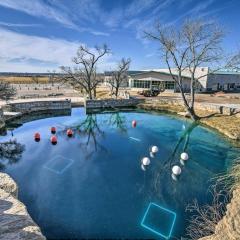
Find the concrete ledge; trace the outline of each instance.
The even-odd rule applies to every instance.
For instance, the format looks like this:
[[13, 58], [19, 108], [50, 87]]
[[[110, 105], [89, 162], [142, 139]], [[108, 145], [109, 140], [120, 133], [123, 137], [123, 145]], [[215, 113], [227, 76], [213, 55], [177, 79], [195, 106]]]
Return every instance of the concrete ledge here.
[[71, 109], [71, 100], [67, 99], [63, 100], [47, 100], [35, 101], [17, 102], [11, 103], [6, 106], [6, 108], [10, 110], [12, 112], [21, 112], [21, 113], [37, 111], [56, 110]]
[[86, 99], [84, 103], [84, 105], [87, 111], [93, 109], [105, 109], [112, 108], [110, 109], [118, 108], [135, 107], [140, 103], [144, 101], [144, 100], [141, 99], [132, 98], [128, 99], [114, 99], [96, 100], [92, 100]]

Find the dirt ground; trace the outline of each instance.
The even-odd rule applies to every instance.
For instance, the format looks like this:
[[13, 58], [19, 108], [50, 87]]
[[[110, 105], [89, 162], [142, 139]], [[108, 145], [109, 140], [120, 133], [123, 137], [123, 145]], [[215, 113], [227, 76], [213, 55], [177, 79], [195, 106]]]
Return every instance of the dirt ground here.
[[[49, 83], [33, 83], [29, 84], [12, 84], [17, 90], [17, 94], [15, 99], [24, 99], [53, 97], [68, 98], [84, 97], [84, 95], [79, 93], [71, 87], [58, 83], [51, 84]], [[220, 104], [236, 104], [240, 106], [240, 93], [223, 93], [219, 94], [196, 94], [196, 102], [202, 102]], [[100, 86], [97, 90], [97, 98], [103, 99], [106, 98], [110, 98], [110, 92], [108, 87], [104, 86]], [[163, 92], [158, 96], [152, 99], [162, 99], [160, 98], [169, 99], [181, 99], [180, 93]], [[138, 94], [136, 90], [128, 89], [120, 89], [120, 96], [126, 91], [130, 93], [130, 96], [134, 96], [140, 98], [145, 98]], [[150, 97], [146, 99], [151, 99]]]

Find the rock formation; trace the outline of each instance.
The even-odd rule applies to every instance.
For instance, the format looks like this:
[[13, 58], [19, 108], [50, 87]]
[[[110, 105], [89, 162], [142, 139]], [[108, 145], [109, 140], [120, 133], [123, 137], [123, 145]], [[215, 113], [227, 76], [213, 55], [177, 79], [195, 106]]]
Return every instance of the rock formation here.
[[215, 229], [215, 234], [199, 239], [202, 240], [240, 240], [240, 188], [237, 188], [233, 193], [233, 197], [227, 207], [226, 215], [223, 218], [217, 225]]
[[40, 229], [34, 222], [28, 213], [26, 208], [24, 204], [20, 202], [17, 198], [18, 189], [16, 184], [13, 179], [6, 174], [0, 172], [0, 239], [9, 240], [44, 240], [46, 239], [42, 234]]

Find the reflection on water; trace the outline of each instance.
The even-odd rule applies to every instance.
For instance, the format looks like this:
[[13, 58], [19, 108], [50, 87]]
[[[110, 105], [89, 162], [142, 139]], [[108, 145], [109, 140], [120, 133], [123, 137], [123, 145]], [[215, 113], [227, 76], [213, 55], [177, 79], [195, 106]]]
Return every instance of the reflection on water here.
[[112, 113], [109, 118], [109, 124], [114, 127], [115, 127], [120, 130], [120, 131], [125, 132], [127, 131], [126, 122], [126, 118], [119, 112], [114, 112], [116, 113]]
[[21, 159], [23, 151], [25, 150], [25, 146], [19, 143], [18, 143], [16, 139], [15, 139], [4, 142], [1, 142], [0, 145], [0, 170], [4, 169], [6, 165], [10, 165], [15, 163], [19, 161]]

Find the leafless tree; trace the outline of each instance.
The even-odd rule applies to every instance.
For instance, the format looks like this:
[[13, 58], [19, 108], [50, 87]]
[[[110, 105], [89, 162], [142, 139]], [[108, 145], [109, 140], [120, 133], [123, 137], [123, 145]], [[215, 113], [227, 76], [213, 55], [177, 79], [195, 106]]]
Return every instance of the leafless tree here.
[[[161, 56], [168, 68], [169, 72], [181, 94], [184, 105], [187, 111], [193, 120], [198, 120], [199, 118], [195, 112], [194, 104], [195, 102], [195, 93], [200, 79], [207, 76], [215, 71], [228, 66], [229, 62], [224, 54], [221, 44], [224, 36], [223, 32], [217, 24], [213, 22], [206, 23], [200, 20], [187, 20], [180, 28], [174, 27], [176, 26], [165, 27], [160, 24], [157, 24], [153, 32], [148, 31], [144, 32], [147, 38], [157, 41], [160, 46]], [[190, 76], [190, 98], [186, 95], [183, 84], [186, 73]], [[213, 70], [201, 75], [197, 74], [198, 67], [205, 65], [214, 67]]]
[[63, 74], [62, 81], [71, 85], [76, 89], [81, 91], [84, 90], [88, 95], [91, 100], [94, 97], [96, 97], [96, 89], [99, 84], [102, 80], [101, 75], [97, 74], [97, 65], [98, 61], [106, 55], [111, 53], [106, 44], [101, 47], [97, 46], [94, 49], [90, 49], [85, 46], [80, 46], [77, 52], [77, 56], [73, 58], [73, 62], [76, 66], [74, 68], [68, 67], [61, 67]]
[[0, 99], [7, 101], [14, 97], [16, 94], [16, 90], [10, 83], [1, 81], [0, 84]]
[[119, 89], [124, 82], [127, 81], [128, 77], [128, 72], [131, 61], [131, 59], [128, 59], [122, 58], [120, 62], [119, 62], [116, 70], [112, 72], [112, 75], [109, 81], [109, 83], [111, 87], [112, 92], [115, 96], [116, 98], [118, 97]]
[[49, 70], [47, 71], [49, 74], [49, 84], [50, 82], [52, 86], [54, 86], [54, 82], [56, 82], [59, 78], [56, 72], [56, 70], [51, 70], [53, 71]]
[[231, 69], [236, 71], [240, 71], [240, 49], [237, 54], [234, 55], [231, 59], [229, 63], [229, 68], [231, 68]]

